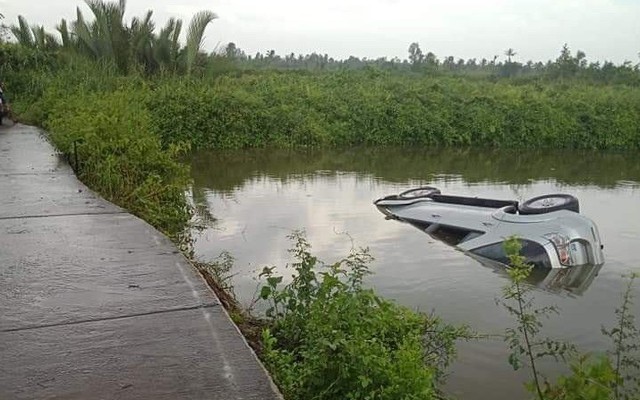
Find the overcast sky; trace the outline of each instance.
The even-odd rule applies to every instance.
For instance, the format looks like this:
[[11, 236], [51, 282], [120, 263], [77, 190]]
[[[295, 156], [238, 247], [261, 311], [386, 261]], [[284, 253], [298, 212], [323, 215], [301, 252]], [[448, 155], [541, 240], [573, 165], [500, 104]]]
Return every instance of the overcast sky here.
[[[609, 60], [619, 63], [628, 60], [637, 63], [640, 50], [640, 0], [445, 0], [441, 1], [419, 0], [328, 0], [318, 1], [288, 0], [129, 0], [127, 4], [127, 20], [152, 8], [157, 27], [172, 16], [182, 18], [187, 23], [195, 12], [205, 9], [214, 11], [219, 17], [206, 31], [205, 50], [210, 51], [231, 41], [249, 54], [274, 50], [279, 54], [320, 52], [340, 59], [350, 55], [372, 58], [384, 56], [406, 58], [410, 42], [418, 42], [424, 52], [432, 51], [440, 58], [450, 55], [463, 58], [491, 58], [496, 54], [502, 56], [508, 47], [516, 49], [518, 61], [555, 59], [565, 41], [573, 51], [583, 50], [591, 61]], [[74, 19], [76, 5], [88, 10], [81, 0], [0, 0], [0, 11], [9, 23], [16, 23], [18, 14], [24, 15], [30, 23], [42, 24], [52, 29], [61, 18]]]

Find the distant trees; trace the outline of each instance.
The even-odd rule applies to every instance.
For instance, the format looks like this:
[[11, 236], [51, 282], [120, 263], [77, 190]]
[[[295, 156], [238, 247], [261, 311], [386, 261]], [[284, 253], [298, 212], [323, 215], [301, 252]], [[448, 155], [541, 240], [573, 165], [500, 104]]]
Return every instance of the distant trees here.
[[511, 77], [516, 75], [522, 71], [522, 65], [518, 63], [512, 61], [512, 57], [518, 54], [516, 52], [513, 48], [509, 48], [503, 53], [507, 57], [507, 61], [504, 64], [500, 66], [499, 71], [499, 75], [503, 77]]
[[408, 48], [408, 57], [403, 60], [398, 58], [388, 59], [384, 57], [375, 59], [360, 58], [353, 56], [343, 60], [337, 60], [321, 54], [313, 53], [304, 55], [292, 53], [280, 58], [272, 49], [266, 55], [259, 52], [254, 56], [248, 56], [233, 43], [228, 44], [219, 55], [231, 61], [240, 69], [281, 69], [328, 70], [376, 68], [389, 71], [440, 74], [452, 74], [465, 76], [525, 79], [579, 79], [595, 83], [622, 83], [640, 85], [640, 64], [634, 65], [627, 63], [616, 65], [610, 62], [600, 63], [588, 63], [585, 52], [581, 51], [572, 54], [567, 44], [562, 47], [559, 57], [553, 61], [541, 62], [528, 61], [522, 64], [513, 59], [518, 54], [514, 48], [508, 48], [504, 53], [506, 60], [500, 61], [498, 55], [478, 60], [473, 58], [467, 60], [450, 56], [440, 59], [432, 52], [424, 53], [417, 42], [412, 42]]

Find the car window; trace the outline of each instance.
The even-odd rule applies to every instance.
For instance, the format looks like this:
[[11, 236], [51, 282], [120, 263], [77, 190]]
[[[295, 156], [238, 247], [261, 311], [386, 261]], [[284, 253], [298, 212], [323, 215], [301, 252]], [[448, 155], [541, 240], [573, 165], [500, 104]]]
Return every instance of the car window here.
[[526, 258], [527, 263], [532, 264], [537, 267], [548, 268], [552, 268], [552, 266], [547, 252], [542, 245], [532, 241], [525, 240], [521, 240], [522, 248], [520, 254]]
[[509, 261], [504, 249], [503, 242], [500, 242], [485, 246], [475, 249], [471, 250], [471, 252], [480, 256], [500, 262], [504, 264], [509, 264]]
[[[520, 255], [526, 258], [526, 262], [537, 267], [548, 268], [552, 268], [551, 263], [547, 253], [543, 246], [532, 241], [526, 240], [520, 240], [522, 247], [520, 253]], [[496, 243], [471, 250], [472, 253], [500, 262], [504, 264], [509, 264], [509, 260], [504, 249], [503, 242]]]
[[463, 242], [482, 235], [482, 233], [459, 228], [442, 225], [439, 225], [436, 229], [428, 232], [432, 237], [445, 243], [450, 245], [455, 246]]

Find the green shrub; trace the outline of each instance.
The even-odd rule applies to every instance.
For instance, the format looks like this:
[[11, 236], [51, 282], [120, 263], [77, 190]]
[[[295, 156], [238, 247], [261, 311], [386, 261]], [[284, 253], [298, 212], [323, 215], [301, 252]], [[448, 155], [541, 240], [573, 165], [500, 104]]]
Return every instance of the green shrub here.
[[[266, 314], [271, 327], [263, 332], [264, 361], [287, 399], [430, 399], [436, 397], [436, 383], [439, 373], [435, 352], [446, 358], [452, 357], [454, 339], [464, 335], [465, 329], [449, 327], [430, 317], [414, 312], [378, 296], [371, 290], [362, 286], [371, 258], [365, 250], [354, 252], [346, 258], [319, 270], [320, 263], [309, 251], [310, 247], [303, 235], [298, 232], [290, 237], [296, 241], [292, 252], [296, 260], [291, 266], [295, 271], [292, 282], [282, 286], [283, 277], [275, 275], [273, 268], [265, 268], [261, 275], [266, 281], [259, 296], [269, 304]], [[425, 340], [431, 344], [440, 340], [448, 350], [442, 354], [443, 345], [429, 346]]]
[[64, 90], [54, 81], [35, 107], [46, 110], [42, 115], [42, 124], [49, 130], [51, 139], [61, 152], [72, 155], [75, 141], [79, 162], [77, 169], [80, 179], [107, 199], [129, 210], [176, 239], [191, 215], [183, 194], [189, 179], [188, 168], [176, 159], [185, 148], [174, 144], [166, 150], [162, 148], [160, 140], [151, 130], [149, 113], [144, 106], [150, 91], [138, 86], [134, 79], [131, 82], [122, 81], [109, 83], [117, 88], [105, 91], [95, 90], [82, 91], [71, 88]]
[[554, 385], [547, 385], [543, 394], [545, 400], [594, 400], [619, 399], [614, 394], [614, 388], [617, 384], [615, 371], [609, 359], [603, 356], [594, 360], [587, 356], [583, 356], [570, 364], [571, 373], [565, 376], [561, 376]]

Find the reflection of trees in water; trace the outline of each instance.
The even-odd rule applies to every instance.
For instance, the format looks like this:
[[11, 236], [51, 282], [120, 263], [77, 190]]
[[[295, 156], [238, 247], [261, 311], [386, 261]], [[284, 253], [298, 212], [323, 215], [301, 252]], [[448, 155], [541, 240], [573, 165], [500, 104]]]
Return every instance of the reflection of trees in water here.
[[562, 151], [527, 151], [512, 149], [459, 149], [365, 148], [341, 150], [285, 150], [257, 149], [221, 152], [200, 152], [192, 158], [192, 173], [195, 185], [225, 192], [241, 186], [249, 179], [258, 176], [268, 176], [284, 180], [320, 172], [352, 172], [378, 177], [389, 182], [405, 182], [409, 180], [432, 180], [436, 177], [441, 180], [462, 178], [467, 183], [489, 182], [510, 185], [517, 197], [520, 189], [533, 181], [554, 179], [560, 183], [570, 185], [595, 185], [606, 188], [615, 187], [621, 180], [633, 186], [640, 186], [640, 159], [629, 153], [609, 153], [568, 150]]
[[217, 220], [213, 215], [209, 207], [206, 195], [206, 190], [203, 188], [192, 184], [187, 193], [191, 203], [193, 211], [192, 222], [192, 227], [198, 230], [215, 227]]

